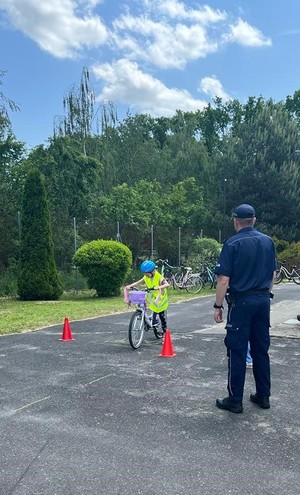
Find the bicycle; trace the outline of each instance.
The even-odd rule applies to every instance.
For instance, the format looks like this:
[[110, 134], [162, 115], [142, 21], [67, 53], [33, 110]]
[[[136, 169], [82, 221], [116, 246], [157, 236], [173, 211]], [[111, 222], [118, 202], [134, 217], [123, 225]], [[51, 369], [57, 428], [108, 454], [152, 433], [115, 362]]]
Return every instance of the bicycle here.
[[300, 271], [296, 266], [292, 266], [292, 270], [291, 272], [283, 265], [287, 262], [283, 261], [280, 265], [280, 267], [276, 272], [274, 283], [279, 284], [285, 278], [294, 282], [298, 285], [300, 285]]
[[144, 339], [145, 332], [146, 332], [152, 329], [156, 338], [158, 339], [162, 339], [163, 335], [161, 324], [158, 317], [156, 325], [152, 325], [152, 317], [148, 314], [147, 309], [146, 294], [154, 289], [146, 289], [142, 291], [133, 288], [133, 290], [129, 291], [128, 298], [128, 304], [135, 304], [136, 306], [135, 312], [132, 315], [129, 323], [128, 336], [130, 345], [134, 349], [138, 349], [141, 345]]
[[156, 262], [157, 267], [159, 264], [161, 265], [160, 272], [163, 277], [167, 280], [170, 285], [170, 286], [174, 288], [173, 278], [175, 277], [174, 271], [177, 271], [178, 269], [177, 267], [171, 266], [168, 262], [168, 260], [158, 259]]
[[204, 264], [200, 267], [199, 274], [200, 276], [203, 281], [203, 287], [209, 289], [216, 288], [217, 282], [217, 276], [213, 271], [208, 265], [209, 264]]
[[[161, 273], [166, 279], [174, 290], [176, 288], [181, 290], [185, 290], [189, 293], [196, 294], [200, 292], [203, 286], [203, 282], [199, 274], [192, 273], [192, 267], [180, 267], [178, 272], [178, 268], [170, 265], [167, 260], [158, 259], [156, 263], [161, 263]], [[177, 270], [175, 274], [173, 270]]]

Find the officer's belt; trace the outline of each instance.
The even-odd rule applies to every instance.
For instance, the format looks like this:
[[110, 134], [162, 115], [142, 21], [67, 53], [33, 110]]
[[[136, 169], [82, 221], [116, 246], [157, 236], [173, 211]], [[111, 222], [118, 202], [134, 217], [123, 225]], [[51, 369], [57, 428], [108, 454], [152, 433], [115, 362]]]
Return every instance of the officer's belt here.
[[255, 295], [266, 294], [270, 293], [270, 289], [266, 288], [264, 289], [252, 289], [245, 291], [239, 292], [230, 290], [229, 293], [234, 295], [235, 296], [244, 296]]

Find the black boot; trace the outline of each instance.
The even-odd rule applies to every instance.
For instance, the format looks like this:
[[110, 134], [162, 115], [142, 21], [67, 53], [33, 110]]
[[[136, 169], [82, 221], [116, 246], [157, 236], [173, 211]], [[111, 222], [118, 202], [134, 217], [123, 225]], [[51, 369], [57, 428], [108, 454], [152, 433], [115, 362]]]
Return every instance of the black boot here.
[[216, 402], [216, 406], [221, 409], [231, 411], [229, 412], [238, 413], [242, 413], [243, 411], [243, 407], [242, 402], [237, 402], [232, 400], [231, 397], [227, 397], [223, 399], [217, 399]]

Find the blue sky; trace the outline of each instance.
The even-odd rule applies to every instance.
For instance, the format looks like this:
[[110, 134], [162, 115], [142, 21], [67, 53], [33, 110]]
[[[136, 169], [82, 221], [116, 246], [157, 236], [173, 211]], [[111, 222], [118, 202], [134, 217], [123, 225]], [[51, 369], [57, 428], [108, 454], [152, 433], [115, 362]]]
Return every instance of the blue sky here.
[[244, 103], [251, 96], [261, 96], [280, 101], [300, 88], [299, 48], [300, 44], [300, 0], [211, 0], [205, 3], [187, 0], [84, 0], [49, 0], [45, 2], [34, 0], [0, 0], [0, 70], [6, 71], [0, 90], [19, 106], [21, 112], [10, 114], [13, 130], [18, 140], [25, 142], [28, 148], [45, 143], [52, 134], [54, 119], [63, 114], [63, 99], [74, 84], [79, 84], [83, 67], [88, 67], [99, 106], [108, 99], [114, 103], [121, 121], [127, 113], [148, 113], [154, 116], [172, 116], [176, 110], [191, 111], [204, 108], [216, 95], [226, 100], [235, 98]]

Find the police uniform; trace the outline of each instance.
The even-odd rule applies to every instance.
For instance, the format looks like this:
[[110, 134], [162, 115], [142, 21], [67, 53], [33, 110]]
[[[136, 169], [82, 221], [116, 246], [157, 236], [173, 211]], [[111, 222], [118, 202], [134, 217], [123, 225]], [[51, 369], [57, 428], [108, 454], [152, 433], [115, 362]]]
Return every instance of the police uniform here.
[[270, 379], [270, 367], [268, 351], [270, 344], [269, 328], [270, 324], [270, 290], [272, 286], [273, 274], [276, 268], [275, 249], [272, 239], [266, 235], [259, 232], [252, 227], [243, 227], [236, 234], [225, 241], [215, 270], [215, 274], [229, 277], [229, 291], [226, 297], [228, 304], [225, 344], [228, 358], [228, 390], [230, 399], [237, 403], [242, 403], [246, 370], [246, 360], [248, 341], [250, 342], [251, 353], [253, 361], [253, 373], [256, 385], [256, 393], [258, 397], [269, 398], [271, 386]]

